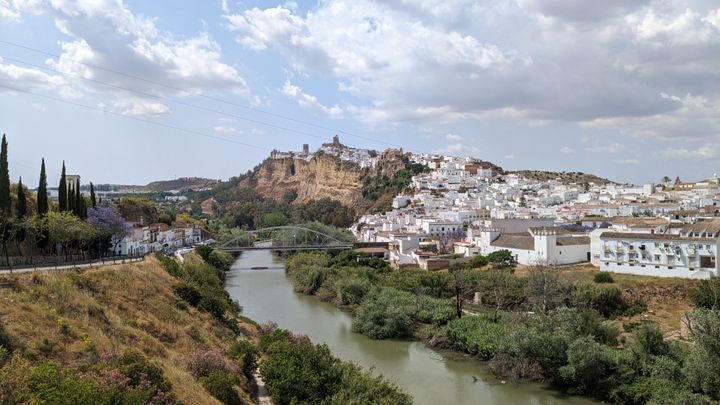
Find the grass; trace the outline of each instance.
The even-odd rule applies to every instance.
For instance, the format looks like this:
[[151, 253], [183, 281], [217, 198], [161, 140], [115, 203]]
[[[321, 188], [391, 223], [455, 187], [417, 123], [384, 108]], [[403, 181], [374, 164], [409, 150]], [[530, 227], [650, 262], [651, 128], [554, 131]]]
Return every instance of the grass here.
[[[14, 275], [15, 287], [0, 289], [0, 319], [23, 356], [30, 360], [54, 360], [68, 366], [76, 366], [105, 351], [122, 351], [133, 348], [141, 351], [153, 362], [162, 368], [178, 399], [185, 403], [217, 403], [185, 369], [185, 358], [190, 352], [219, 348], [226, 350], [236, 337], [209, 314], [200, 312], [189, 306], [182, 310], [171, 287], [177, 281], [166, 272], [153, 257], [142, 262], [91, 269], [79, 273], [73, 270]], [[248, 323], [243, 325], [243, 330], [256, 331], [255, 325]]]

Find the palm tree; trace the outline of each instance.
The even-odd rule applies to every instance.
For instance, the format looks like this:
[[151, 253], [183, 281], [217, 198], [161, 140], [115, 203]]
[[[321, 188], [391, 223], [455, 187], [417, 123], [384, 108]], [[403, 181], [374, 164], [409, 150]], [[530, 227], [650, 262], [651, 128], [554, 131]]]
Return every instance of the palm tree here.
[[671, 178], [668, 176], [663, 176], [662, 181], [662, 183], [667, 185], [668, 184], [671, 182]]

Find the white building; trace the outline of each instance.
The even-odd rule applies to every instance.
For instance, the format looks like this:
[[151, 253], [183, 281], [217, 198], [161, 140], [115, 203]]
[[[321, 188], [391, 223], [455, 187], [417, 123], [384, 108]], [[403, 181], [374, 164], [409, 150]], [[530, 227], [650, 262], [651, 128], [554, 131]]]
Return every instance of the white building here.
[[609, 232], [605, 232], [600, 235], [601, 244], [599, 253], [600, 259], [600, 270], [623, 273], [664, 277], [703, 278], [710, 278], [717, 277], [718, 245], [720, 238], [720, 221], [716, 220], [704, 221], [680, 228], [679, 233], [652, 234]]
[[572, 264], [590, 261], [590, 238], [584, 235], [570, 233], [554, 228], [541, 227], [539, 228], [531, 228], [525, 233], [504, 233], [500, 230], [491, 228], [479, 229], [474, 229], [468, 233], [468, 240], [479, 248], [480, 254], [486, 255], [495, 251], [506, 250], [510, 251], [518, 263], [526, 265], [561, 265]]

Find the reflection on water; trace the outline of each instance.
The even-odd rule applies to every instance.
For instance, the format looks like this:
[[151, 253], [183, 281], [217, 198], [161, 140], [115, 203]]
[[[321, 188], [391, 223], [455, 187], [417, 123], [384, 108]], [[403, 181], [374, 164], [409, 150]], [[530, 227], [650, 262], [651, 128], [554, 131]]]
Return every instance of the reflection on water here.
[[[376, 374], [382, 374], [413, 395], [416, 404], [588, 404], [593, 402], [578, 398], [565, 398], [536, 384], [502, 384], [489, 376], [478, 361], [455, 355], [445, 356], [428, 348], [419, 342], [395, 341], [376, 341], [352, 332], [350, 315], [315, 298], [295, 293], [290, 282], [285, 276], [283, 264], [266, 251], [244, 252], [228, 275], [226, 287], [232, 298], [237, 300], [243, 308], [244, 315], [259, 322], [274, 321], [281, 327], [299, 333], [308, 335], [313, 342], [327, 344], [336, 356], [342, 359], [355, 362], [366, 368], [373, 368]], [[268, 266], [268, 270], [250, 270], [259, 266]]]

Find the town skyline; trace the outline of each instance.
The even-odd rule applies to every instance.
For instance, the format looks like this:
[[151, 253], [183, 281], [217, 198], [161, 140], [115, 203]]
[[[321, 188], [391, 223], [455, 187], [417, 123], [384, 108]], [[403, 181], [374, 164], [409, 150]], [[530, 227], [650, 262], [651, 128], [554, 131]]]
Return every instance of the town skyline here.
[[[72, 171], [80, 173], [105, 164], [103, 183], [136, 184], [187, 176], [225, 179], [251, 169], [273, 149], [291, 150], [307, 142], [314, 149], [338, 132], [348, 146], [380, 150], [394, 146], [417, 152], [478, 157], [511, 170], [583, 171], [619, 182], [643, 183], [667, 176], [697, 181], [718, 171], [720, 150], [718, 115], [718, 56], [720, 52], [720, 11], [711, 1], [643, 1], [579, 7], [531, 0], [489, 2], [482, 6], [460, 0], [453, 2], [355, 2], [331, 1], [312, 4], [217, 1], [170, 8], [168, 2], [107, 1], [103, 2], [0, 2], [0, 106], [6, 114], [0, 130], [12, 138], [16, 156], [11, 164], [12, 177], [37, 183], [38, 148], [50, 167], [60, 167], [62, 158], [75, 162]], [[208, 157], [191, 165], [182, 158], [200, 150]], [[153, 163], [153, 170], [125, 163], [136, 160]]]

